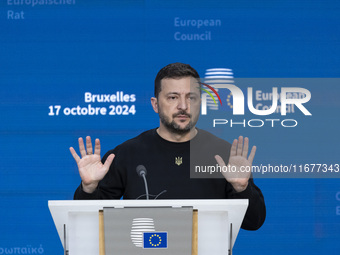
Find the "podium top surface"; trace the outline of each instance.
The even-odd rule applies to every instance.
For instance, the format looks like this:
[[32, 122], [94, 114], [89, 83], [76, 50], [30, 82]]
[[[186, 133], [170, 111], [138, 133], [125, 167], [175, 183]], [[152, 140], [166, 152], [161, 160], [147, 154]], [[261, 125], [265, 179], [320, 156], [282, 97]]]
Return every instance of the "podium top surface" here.
[[188, 199], [176, 200], [172, 200], [168, 199], [164, 200], [158, 199], [160, 200], [52, 200], [48, 201], [48, 205], [50, 209], [51, 213], [58, 208], [66, 207], [70, 210], [83, 211], [94, 211], [102, 209], [105, 207], [123, 207], [140, 206], [144, 207], [163, 206], [175, 207], [184, 206], [193, 206], [194, 209], [215, 210], [225, 210], [226, 208], [230, 208], [230, 206], [248, 206], [248, 199], [200, 199], [196, 200]]

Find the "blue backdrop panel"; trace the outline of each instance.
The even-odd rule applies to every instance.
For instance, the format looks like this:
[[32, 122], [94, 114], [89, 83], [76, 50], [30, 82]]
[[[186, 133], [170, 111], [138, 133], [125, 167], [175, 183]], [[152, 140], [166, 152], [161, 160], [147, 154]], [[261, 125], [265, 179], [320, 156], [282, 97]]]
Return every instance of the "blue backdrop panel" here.
[[[340, 6], [339, 1], [249, 1], [115, 1], [47, 0], [43, 1], [23, 0], [7, 0], [0, 3], [0, 142], [0, 209], [0, 254], [18, 253], [62, 254], [62, 247], [47, 206], [47, 200], [72, 199], [74, 191], [80, 182], [76, 165], [67, 148], [77, 145], [77, 137], [89, 135], [100, 138], [104, 152], [148, 129], [158, 127], [158, 116], [151, 108], [150, 99], [153, 95], [153, 80], [159, 69], [172, 62], [190, 63], [203, 77], [208, 68], [231, 68], [235, 78], [338, 78], [340, 73]], [[258, 232], [240, 231], [235, 247], [235, 254], [308, 254], [336, 254], [340, 248], [340, 178], [258, 178], [254, 181], [263, 191], [267, 206], [267, 220]], [[223, 129], [223, 136], [230, 141], [240, 135], [247, 135], [258, 148], [255, 164], [302, 164], [309, 163], [339, 164], [339, 102], [340, 88], [337, 80], [330, 83], [303, 85], [313, 94], [306, 106], [313, 116], [305, 116], [299, 111], [286, 117], [299, 120], [298, 127], [288, 129], [282, 127], [244, 128], [239, 126]], [[90, 95], [110, 95], [110, 102], [99, 102]], [[248, 112], [243, 118], [256, 118]], [[262, 90], [270, 91], [271, 87], [263, 86]], [[278, 113], [270, 117], [283, 118]]]

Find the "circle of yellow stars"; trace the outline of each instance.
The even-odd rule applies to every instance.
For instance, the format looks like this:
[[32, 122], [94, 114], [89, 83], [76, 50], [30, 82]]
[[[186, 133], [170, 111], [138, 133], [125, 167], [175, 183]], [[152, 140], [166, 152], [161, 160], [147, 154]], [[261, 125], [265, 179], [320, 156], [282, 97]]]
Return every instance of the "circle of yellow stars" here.
[[[157, 234], [152, 234], [149, 239], [150, 246], [151, 244], [153, 247], [157, 247], [161, 244], [162, 240], [160, 236]], [[152, 241], [153, 237], [159, 238], [158, 239], [158, 243], [156, 244], [155, 245]]]

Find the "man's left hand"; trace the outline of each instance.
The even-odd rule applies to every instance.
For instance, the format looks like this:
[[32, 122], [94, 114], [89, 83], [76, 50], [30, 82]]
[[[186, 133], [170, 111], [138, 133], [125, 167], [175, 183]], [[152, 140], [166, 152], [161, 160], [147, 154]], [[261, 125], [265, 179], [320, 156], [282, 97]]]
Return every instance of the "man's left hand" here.
[[231, 148], [229, 162], [228, 166], [226, 166], [224, 160], [218, 155], [216, 155], [215, 158], [220, 166], [228, 171], [222, 171], [223, 175], [228, 182], [231, 183], [236, 192], [242, 192], [247, 188], [249, 179], [251, 174], [251, 169], [256, 150], [256, 146], [253, 146], [248, 158], [249, 139], [247, 137], [243, 139], [242, 135], [239, 138], [234, 140]]

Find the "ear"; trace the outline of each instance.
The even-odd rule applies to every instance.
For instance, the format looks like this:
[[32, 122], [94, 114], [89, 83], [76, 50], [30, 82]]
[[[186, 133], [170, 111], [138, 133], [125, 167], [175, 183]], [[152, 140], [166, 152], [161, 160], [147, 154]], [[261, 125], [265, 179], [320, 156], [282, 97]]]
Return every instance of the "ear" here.
[[151, 99], [151, 103], [154, 111], [157, 113], [158, 113], [158, 103], [157, 98], [153, 97]]

